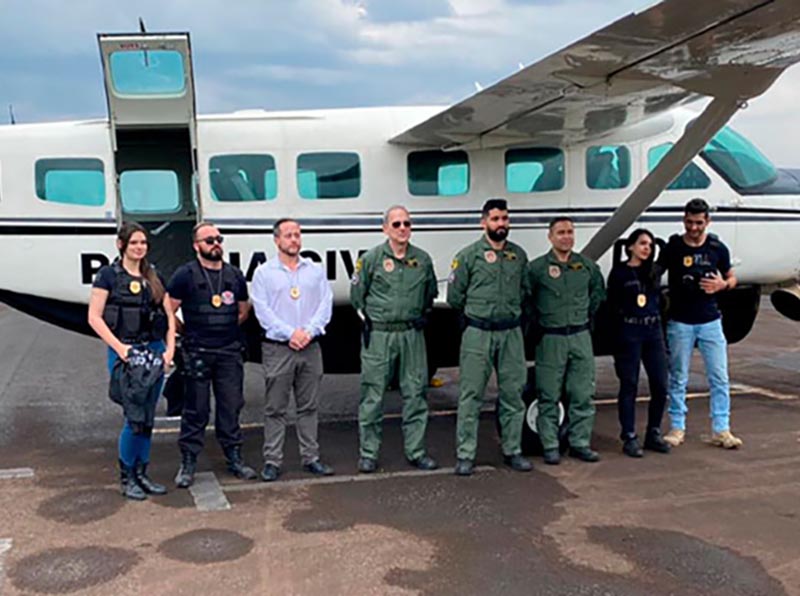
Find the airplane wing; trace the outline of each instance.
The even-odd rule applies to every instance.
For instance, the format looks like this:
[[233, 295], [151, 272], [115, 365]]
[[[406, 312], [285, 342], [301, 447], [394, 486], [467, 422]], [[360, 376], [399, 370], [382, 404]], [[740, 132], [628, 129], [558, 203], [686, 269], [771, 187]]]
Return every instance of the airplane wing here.
[[629, 15], [550, 56], [485, 89], [391, 139], [392, 143], [435, 148], [482, 148], [529, 144], [563, 145], [597, 137], [623, 125], [629, 125], [702, 96], [742, 101], [762, 94], [785, 68], [800, 60], [800, 0], [666, 0], [640, 13]]

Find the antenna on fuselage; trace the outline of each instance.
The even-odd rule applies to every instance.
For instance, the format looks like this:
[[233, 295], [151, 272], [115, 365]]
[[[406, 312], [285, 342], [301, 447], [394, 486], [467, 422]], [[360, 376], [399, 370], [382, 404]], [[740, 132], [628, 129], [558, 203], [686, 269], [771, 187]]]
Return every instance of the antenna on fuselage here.
[[[141, 34], [147, 33], [145, 24], [142, 17], [138, 18], [139, 25], [139, 29]], [[143, 51], [144, 63], [145, 67], [149, 67], [148, 53], [146, 49]]]
[[13, 105], [9, 103], [8, 107], [9, 113], [9, 120], [11, 125], [12, 125], [16, 124], [15, 113], [14, 115]]

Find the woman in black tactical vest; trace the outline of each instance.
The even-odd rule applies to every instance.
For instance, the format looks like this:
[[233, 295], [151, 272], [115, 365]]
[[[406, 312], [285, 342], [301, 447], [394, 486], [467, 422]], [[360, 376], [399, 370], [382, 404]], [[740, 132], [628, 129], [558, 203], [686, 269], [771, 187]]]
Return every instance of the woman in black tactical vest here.
[[638, 458], [644, 454], [635, 431], [635, 408], [641, 362], [648, 376], [651, 394], [644, 448], [662, 453], [668, 453], [671, 447], [663, 441], [660, 429], [667, 393], [667, 360], [660, 313], [660, 273], [654, 264], [655, 241], [652, 233], [645, 229], [636, 229], [625, 241], [625, 250], [628, 260], [614, 265], [608, 279], [607, 292], [609, 311], [614, 318], [613, 328], [615, 341], [614, 357], [616, 373], [620, 382], [618, 398], [618, 408], [624, 454]]
[[[171, 365], [175, 347], [175, 322], [171, 311], [163, 307], [166, 296], [164, 281], [147, 261], [148, 240], [146, 230], [137, 223], [130, 222], [122, 224], [117, 237], [118, 259], [101, 269], [95, 278], [90, 297], [88, 323], [108, 346], [108, 368], [111, 375], [118, 360], [127, 362], [131, 347], [145, 347], [162, 357], [165, 369]], [[131, 420], [126, 417], [119, 439], [119, 458], [121, 491], [124, 497], [135, 500], [145, 500], [148, 494], [162, 495], [166, 493], [165, 487], [152, 481], [147, 474], [155, 408], [163, 378], [163, 372], [144, 405], [144, 422]]]

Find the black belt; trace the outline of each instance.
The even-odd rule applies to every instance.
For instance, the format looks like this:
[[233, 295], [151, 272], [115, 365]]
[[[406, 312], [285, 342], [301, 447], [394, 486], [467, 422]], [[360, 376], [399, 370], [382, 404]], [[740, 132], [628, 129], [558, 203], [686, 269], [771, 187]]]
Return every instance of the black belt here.
[[401, 332], [413, 329], [422, 330], [425, 326], [427, 321], [425, 317], [420, 317], [420, 318], [407, 321], [384, 322], [371, 320], [370, 323], [370, 328], [372, 331], [395, 332]]
[[543, 334], [562, 335], [573, 335], [590, 329], [589, 322], [579, 325], [549, 328], [543, 327], [541, 329]]
[[473, 327], [487, 331], [500, 331], [513, 329], [519, 327], [521, 323], [520, 318], [507, 319], [495, 321], [488, 321], [470, 318], [471, 317], [466, 317], [466, 326]]
[[371, 328], [373, 331], [400, 332], [414, 328], [412, 321], [386, 322], [372, 321]]
[[651, 315], [653, 316], [633, 317], [623, 317], [623, 323], [627, 324], [636, 325], [641, 325], [648, 326], [658, 324], [662, 321], [659, 315]]

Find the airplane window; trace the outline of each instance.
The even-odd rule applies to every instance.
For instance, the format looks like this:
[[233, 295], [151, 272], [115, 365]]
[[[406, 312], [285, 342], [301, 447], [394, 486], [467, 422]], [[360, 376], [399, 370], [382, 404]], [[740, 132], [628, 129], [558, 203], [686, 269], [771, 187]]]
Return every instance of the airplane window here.
[[777, 178], [777, 171], [774, 165], [747, 139], [730, 128], [724, 126], [714, 137], [701, 152], [701, 156], [735, 188], [744, 189], [754, 188], [771, 183]]
[[[679, 176], [668, 186], [666, 190], [688, 190], [705, 189], [709, 187], [711, 182], [707, 175], [693, 162], [689, 162], [684, 168]], [[649, 172], [653, 170], [663, 158], [674, 144], [669, 142], [651, 148], [648, 152], [648, 164]]]
[[469, 189], [469, 163], [467, 154], [462, 151], [445, 152], [436, 150], [411, 152], [407, 156], [408, 188], [410, 194], [417, 196], [451, 196], [465, 194]]
[[234, 201], [239, 202], [273, 200], [277, 197], [277, 175], [274, 157], [269, 155], [247, 154], [223, 155], [211, 157], [209, 164], [209, 173], [212, 198], [216, 201]]
[[183, 57], [179, 52], [170, 50], [150, 50], [146, 51], [117, 51], [110, 54], [110, 70], [113, 88], [118, 95], [172, 95], [184, 93], [185, 87], [185, 79]]
[[120, 175], [120, 193], [123, 212], [133, 214], [173, 213], [179, 210], [181, 204], [177, 172], [170, 170], [127, 170]]
[[297, 159], [297, 186], [300, 197], [306, 199], [331, 199], [354, 198], [360, 194], [361, 186], [360, 160], [358, 154], [347, 152], [322, 152], [318, 153], [308, 153], [299, 155]]
[[627, 187], [630, 182], [631, 169], [630, 162], [630, 153], [627, 147], [621, 146], [594, 146], [587, 149], [586, 156], [586, 178], [587, 186], [592, 189], [618, 189]]
[[505, 152], [506, 178], [506, 188], [508, 192], [521, 193], [556, 191], [564, 188], [564, 153], [558, 148], [528, 148], [526, 149], [513, 149]]
[[35, 162], [35, 184], [37, 197], [42, 200], [51, 202], [89, 206], [102, 206], [105, 202], [105, 185], [103, 163], [100, 159], [86, 158], [65, 158], [61, 159], [40, 159]]

